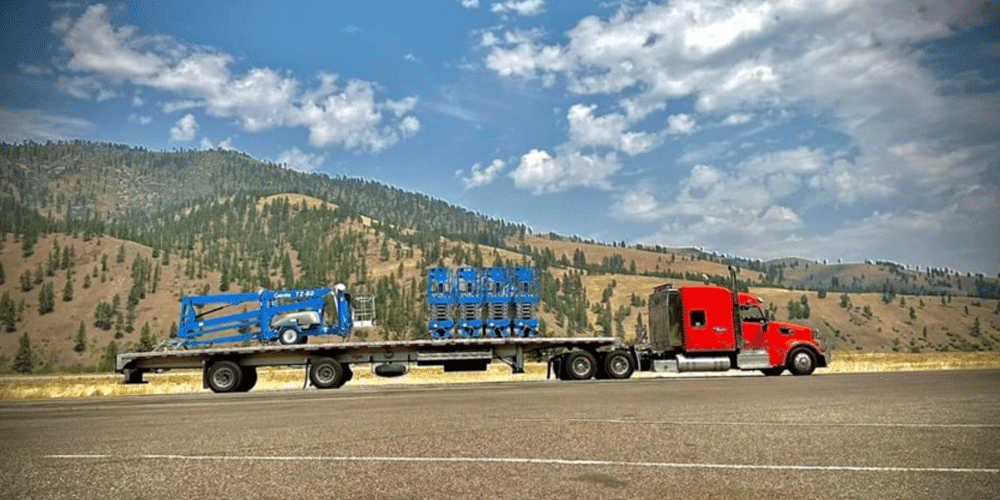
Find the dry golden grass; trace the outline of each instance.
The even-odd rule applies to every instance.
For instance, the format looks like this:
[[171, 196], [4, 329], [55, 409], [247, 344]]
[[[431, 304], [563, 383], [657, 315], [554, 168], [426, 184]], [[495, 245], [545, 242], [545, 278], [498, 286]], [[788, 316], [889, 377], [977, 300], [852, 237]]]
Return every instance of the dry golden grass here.
[[992, 351], [960, 353], [848, 353], [842, 354], [835, 352], [830, 367], [825, 370], [832, 373], [858, 372], [903, 371], [1000, 368], [1000, 352]]
[[[121, 376], [113, 374], [48, 376], [12, 376], [0, 378], [0, 400], [104, 396], [191, 393], [203, 392], [200, 371], [185, 371], [146, 375], [147, 384], [137, 385], [120, 384]], [[893, 353], [856, 353], [836, 354], [829, 368], [820, 369], [818, 373], [832, 373], [1000, 368], [1000, 352], [978, 352], [974, 353], [935, 353], [915, 354]], [[527, 363], [524, 374], [514, 375], [506, 365], [493, 363], [486, 372], [472, 372], [444, 373], [440, 367], [411, 367], [409, 374], [400, 378], [382, 378], [375, 376], [367, 365], [356, 366], [352, 386], [447, 384], [464, 383], [534, 381], [546, 379], [546, 363]], [[302, 388], [305, 370], [292, 368], [262, 368], [255, 390], [285, 390]], [[638, 373], [637, 377], [655, 376], [649, 373]]]

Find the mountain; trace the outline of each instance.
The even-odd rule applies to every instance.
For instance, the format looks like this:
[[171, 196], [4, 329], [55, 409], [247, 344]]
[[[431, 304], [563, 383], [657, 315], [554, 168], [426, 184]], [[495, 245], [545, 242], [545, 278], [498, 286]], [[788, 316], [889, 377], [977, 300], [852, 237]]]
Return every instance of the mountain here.
[[355, 333], [362, 338], [416, 338], [425, 336], [424, 269], [432, 265], [532, 265], [542, 270], [540, 315], [547, 335], [616, 335], [630, 340], [645, 318], [645, 300], [655, 285], [709, 282], [726, 285], [728, 264], [738, 268], [741, 286], [771, 302], [772, 315], [818, 328], [846, 350], [901, 351], [1000, 349], [1000, 324], [997, 279], [934, 268], [916, 269], [889, 262], [827, 264], [795, 258], [763, 262], [697, 250], [601, 243], [552, 234], [535, 234], [527, 227], [494, 219], [441, 201], [371, 181], [296, 172], [230, 150], [155, 152], [120, 145], [71, 142], [0, 144], [0, 369], [12, 369], [22, 335], [28, 333], [39, 370], [93, 368], [113, 350], [149, 347], [152, 338], [165, 339], [175, 325], [180, 295], [271, 288], [328, 286], [342, 281], [354, 292], [375, 295], [381, 327]]

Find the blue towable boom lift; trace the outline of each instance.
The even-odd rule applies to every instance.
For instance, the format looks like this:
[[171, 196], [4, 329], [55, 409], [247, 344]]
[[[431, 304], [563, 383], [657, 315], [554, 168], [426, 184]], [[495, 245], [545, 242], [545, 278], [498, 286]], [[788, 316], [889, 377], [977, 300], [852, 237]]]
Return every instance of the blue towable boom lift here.
[[[352, 329], [351, 298], [343, 285], [339, 284], [333, 288], [325, 288], [252, 292], [231, 294], [216, 294], [182, 297], [178, 327], [178, 337], [185, 347], [204, 346], [216, 344], [250, 341], [278, 341], [283, 345], [304, 344], [309, 336], [326, 335], [349, 336]], [[337, 321], [331, 324], [323, 322], [323, 312], [327, 295], [333, 296], [336, 313], [330, 315]], [[253, 307], [241, 312], [219, 316], [213, 314], [235, 306]]]

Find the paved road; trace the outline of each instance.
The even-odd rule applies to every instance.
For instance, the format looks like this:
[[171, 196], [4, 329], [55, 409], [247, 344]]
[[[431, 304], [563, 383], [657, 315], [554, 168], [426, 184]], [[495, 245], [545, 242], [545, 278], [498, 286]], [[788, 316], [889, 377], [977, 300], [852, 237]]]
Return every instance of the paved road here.
[[0, 498], [372, 498], [403, 499], [484, 498], [998, 498], [1000, 484], [1000, 370], [962, 372], [924, 372], [767, 378], [759, 377], [572, 382], [546, 382], [404, 387], [347, 387], [338, 391], [288, 391], [222, 395], [206, 394], [0, 403]]

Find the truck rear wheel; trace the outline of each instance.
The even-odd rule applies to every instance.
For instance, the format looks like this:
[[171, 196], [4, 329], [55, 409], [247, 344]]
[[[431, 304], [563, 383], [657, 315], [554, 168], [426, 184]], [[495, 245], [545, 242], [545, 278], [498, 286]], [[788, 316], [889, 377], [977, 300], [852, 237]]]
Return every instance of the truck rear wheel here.
[[602, 370], [607, 378], [614, 379], [626, 379], [632, 376], [635, 368], [633, 365], [632, 358], [627, 351], [616, 350], [609, 353], [605, 356]]
[[207, 384], [213, 392], [220, 393], [234, 392], [240, 387], [243, 381], [243, 371], [237, 363], [227, 360], [221, 360], [213, 363], [207, 370], [206, 376], [207, 380]]
[[788, 368], [793, 375], [808, 375], [812, 374], [816, 367], [816, 359], [814, 354], [809, 349], [801, 348], [794, 351], [789, 355], [788, 362]]
[[312, 361], [310, 369], [310, 381], [316, 388], [321, 389], [340, 388], [346, 381], [344, 375], [344, 369], [340, 362], [331, 358], [322, 358]]
[[586, 380], [594, 377], [597, 369], [597, 364], [594, 355], [586, 351], [578, 350], [570, 353], [566, 356], [565, 369], [567, 377], [572, 380]]

